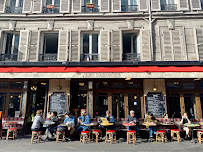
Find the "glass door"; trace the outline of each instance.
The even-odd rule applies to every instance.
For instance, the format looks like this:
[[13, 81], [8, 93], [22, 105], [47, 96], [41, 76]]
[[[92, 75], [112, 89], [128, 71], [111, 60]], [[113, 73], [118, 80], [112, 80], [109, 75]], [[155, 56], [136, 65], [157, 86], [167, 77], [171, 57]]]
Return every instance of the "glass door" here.
[[135, 115], [139, 118], [141, 118], [141, 102], [140, 97], [141, 97], [140, 93], [129, 93], [128, 96], [128, 110], [130, 113], [130, 110], [134, 110], [135, 111]]
[[121, 93], [112, 93], [112, 114], [115, 118], [119, 119], [117, 118], [125, 118], [125, 113], [124, 106], [125, 108], [124, 103], [124, 95]]
[[184, 94], [184, 100], [185, 106], [185, 110], [187, 113], [190, 119], [191, 118], [196, 118], [197, 116], [196, 106], [195, 102], [195, 98], [194, 94]]

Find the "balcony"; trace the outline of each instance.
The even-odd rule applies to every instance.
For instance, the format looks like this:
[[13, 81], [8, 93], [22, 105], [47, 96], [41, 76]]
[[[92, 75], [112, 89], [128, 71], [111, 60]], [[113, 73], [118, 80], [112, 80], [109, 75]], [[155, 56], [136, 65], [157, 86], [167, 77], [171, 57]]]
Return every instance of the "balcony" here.
[[161, 4], [161, 10], [166, 11], [176, 11], [177, 9], [177, 4]]
[[3, 61], [17, 61], [18, 57], [18, 54], [1, 54], [1, 59], [0, 60]]
[[89, 13], [94, 13], [99, 12], [99, 6], [95, 6], [94, 8], [87, 8], [86, 6], [82, 6], [82, 12]]
[[80, 56], [81, 62], [98, 62], [99, 60], [99, 54], [81, 54], [81, 58]]
[[56, 62], [57, 60], [57, 54], [40, 54], [39, 57], [39, 61], [46, 61], [50, 62], [51, 61]]
[[123, 53], [123, 59], [122, 57], [123, 61], [134, 61], [132, 62], [136, 61], [140, 61], [140, 54], [129, 53], [125, 53], [124, 55]]
[[43, 13], [54, 14], [59, 13], [60, 7], [53, 6], [55, 7], [51, 8], [47, 8], [47, 6], [44, 6], [43, 9]]
[[22, 13], [22, 11], [23, 7], [15, 7], [7, 6], [5, 12], [7, 13], [11, 13], [15, 14]]
[[121, 11], [124, 12], [137, 12], [138, 10], [138, 5], [121, 5]]

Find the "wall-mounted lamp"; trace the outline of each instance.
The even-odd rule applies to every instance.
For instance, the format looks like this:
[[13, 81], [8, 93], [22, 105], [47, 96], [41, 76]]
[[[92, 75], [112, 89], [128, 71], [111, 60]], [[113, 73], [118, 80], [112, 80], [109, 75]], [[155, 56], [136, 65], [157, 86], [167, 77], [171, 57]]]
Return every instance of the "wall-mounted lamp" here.
[[154, 87], [151, 89], [155, 92], [158, 90], [155, 84], [155, 78], [154, 80]]

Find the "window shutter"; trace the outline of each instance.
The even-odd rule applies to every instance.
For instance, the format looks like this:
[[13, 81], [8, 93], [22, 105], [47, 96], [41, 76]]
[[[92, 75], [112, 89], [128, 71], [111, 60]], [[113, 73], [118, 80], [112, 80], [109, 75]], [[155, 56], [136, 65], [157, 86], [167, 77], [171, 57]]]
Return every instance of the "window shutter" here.
[[4, 13], [5, 11], [6, 0], [0, 0], [0, 13]]
[[33, 0], [24, 0], [23, 5], [23, 13], [31, 13], [32, 1]]
[[70, 0], [61, 0], [60, 3], [60, 13], [70, 13]]
[[186, 11], [190, 10], [189, 9], [188, 0], [178, 0], [179, 4], [179, 10]]
[[110, 44], [110, 32], [107, 30], [101, 30], [100, 33], [100, 39], [101, 43], [99, 44], [101, 44], [100, 51], [100, 61], [103, 62], [107, 62], [109, 61], [109, 57], [110, 49], [109, 50]]
[[172, 46], [171, 41], [171, 32], [168, 30], [163, 30], [162, 37], [164, 38], [162, 39], [163, 45], [163, 60], [166, 61], [173, 61], [173, 55], [172, 48], [171, 44]]
[[59, 43], [58, 52], [58, 57], [57, 61], [67, 61], [68, 57], [68, 42], [69, 42], [68, 40], [69, 34], [67, 30], [60, 30], [59, 33], [59, 40], [58, 45]]
[[113, 12], [121, 12], [121, 0], [113, 0], [112, 8], [113, 6], [112, 10], [113, 8]]
[[76, 13], [81, 12], [81, 2], [82, 4], [81, 0], [72, 0], [72, 3], [73, 7], [72, 5], [73, 10], [72, 8], [73, 13]]
[[201, 29], [196, 29], [197, 44], [198, 48], [199, 58], [200, 61], [203, 61], [203, 30]]
[[31, 31], [30, 41], [30, 45], [29, 49], [30, 47], [29, 52], [29, 61], [38, 61], [38, 56], [39, 58], [38, 54], [39, 56], [39, 47], [40, 33], [39, 31]]
[[42, 13], [42, 0], [33, 0], [33, 11], [31, 12], [36, 13]]
[[116, 61], [120, 62], [122, 61], [122, 57], [121, 42], [121, 31], [112, 31], [112, 45], [111, 49], [112, 47], [111, 56], [112, 61]]
[[160, 0], [151, 0], [151, 7], [152, 11], [160, 11], [161, 9]]
[[141, 51], [142, 49], [141, 54], [141, 60], [144, 61], [150, 61], [151, 59], [150, 43], [150, 37], [149, 30], [142, 30], [141, 33]]
[[22, 30], [21, 32], [20, 30], [20, 35], [19, 46], [18, 57], [18, 61], [26, 61], [27, 57], [28, 46], [29, 38], [29, 31], [27, 30]]
[[172, 42], [173, 46], [174, 58], [175, 61], [182, 61], [183, 59], [183, 54], [181, 45], [180, 32], [179, 30], [173, 30], [172, 33]]
[[139, 4], [138, 8], [139, 6], [139, 11], [145, 11], [143, 12], [148, 11], [148, 0], [139, 0]]
[[80, 31], [71, 31], [71, 53], [70, 51], [71, 57], [71, 61], [74, 62], [79, 62], [80, 60]]
[[191, 10], [201, 10], [202, 9], [201, 6], [201, 0], [190, 0], [191, 8]]
[[109, 6], [110, 8], [109, 0], [100, 0], [100, 12], [109, 12], [110, 11]]
[[194, 35], [195, 35], [194, 29], [192, 28], [188, 28], [186, 29], [185, 29], [186, 45], [186, 49], [187, 53], [188, 61], [196, 61], [198, 60], [198, 56], [195, 40], [196, 39]]

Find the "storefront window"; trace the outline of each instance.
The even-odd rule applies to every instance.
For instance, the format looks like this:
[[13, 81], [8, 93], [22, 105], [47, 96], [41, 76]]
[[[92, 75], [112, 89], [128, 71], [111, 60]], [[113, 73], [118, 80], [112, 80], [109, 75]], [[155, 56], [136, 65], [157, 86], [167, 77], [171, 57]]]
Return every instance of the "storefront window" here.
[[141, 118], [141, 107], [140, 94], [135, 93], [132, 93], [128, 94], [128, 103], [129, 111], [132, 110], [134, 110], [137, 117], [140, 118]]
[[6, 95], [8, 94], [4, 93], [0, 93], [0, 111], [4, 112], [3, 113], [4, 116], [5, 107], [6, 101]]
[[183, 89], [194, 89], [194, 83], [183, 83]]
[[19, 81], [15, 82], [11, 82], [11, 83], [10, 86], [11, 84], [11, 89], [19, 89], [23, 88], [23, 83]]
[[21, 93], [11, 93], [10, 96], [9, 102], [8, 117], [15, 117], [15, 112], [19, 112], [20, 105]]
[[198, 85], [198, 89], [203, 89], [203, 82], [199, 82]]
[[177, 93], [170, 93], [172, 94], [168, 94], [167, 99], [168, 115], [169, 118], [181, 118], [181, 114], [180, 103], [180, 95]]
[[100, 116], [104, 117], [106, 114], [107, 109], [108, 111], [108, 94], [106, 93], [97, 93], [95, 99], [96, 97], [95, 108], [95, 117], [98, 116]]
[[120, 82], [113, 82], [112, 85], [112, 89], [115, 89], [124, 88], [124, 84]]
[[4, 89], [8, 88], [8, 82], [0, 82], [0, 88]]
[[126, 117], [124, 115], [124, 98], [123, 94], [113, 93], [112, 96], [112, 112], [113, 110], [112, 115], [116, 118], [122, 118]]
[[97, 82], [96, 85], [96, 89], [108, 89], [108, 82], [104, 82], [106, 81], [102, 82]]
[[168, 84], [167, 82], [167, 89], [179, 89], [179, 83], [177, 82], [172, 82], [174, 83], [169, 82]]
[[130, 82], [127, 83], [127, 88], [138, 89], [142, 88], [141, 87], [140, 83]]
[[197, 116], [196, 113], [196, 107], [194, 94], [184, 94], [184, 99], [185, 107], [185, 111], [189, 114], [187, 115], [191, 118], [195, 118]]

